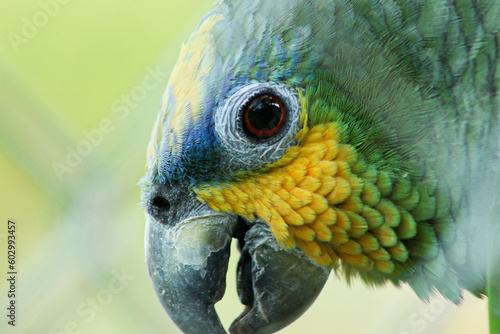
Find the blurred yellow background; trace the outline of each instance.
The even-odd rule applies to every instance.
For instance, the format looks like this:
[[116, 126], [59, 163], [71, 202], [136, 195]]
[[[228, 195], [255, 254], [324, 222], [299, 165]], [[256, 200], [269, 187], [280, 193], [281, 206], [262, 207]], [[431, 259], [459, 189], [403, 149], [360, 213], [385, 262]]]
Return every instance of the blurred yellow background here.
[[[140, 192], [137, 183], [144, 173], [145, 153], [164, 87], [184, 41], [214, 4], [213, 0], [150, 0], [144, 1], [90, 0], [36, 0], [10, 1], [0, 1], [0, 174], [0, 277], [7, 277], [7, 219], [15, 221], [17, 228], [17, 310], [16, 327], [7, 325], [8, 287], [6, 279], [0, 282], [0, 333], [60, 334], [79, 333], [179, 333], [160, 305], [151, 286], [144, 260], [144, 212], [139, 206]], [[466, 301], [460, 308], [436, 297], [430, 304], [421, 303], [407, 286], [401, 290], [389, 286], [375, 291], [356, 282], [350, 287], [333, 275], [319, 299], [306, 314], [281, 333], [487, 333], [486, 302], [466, 294]], [[232, 256], [226, 296], [217, 308], [226, 327], [243, 310], [235, 291], [235, 271], [237, 256]]]

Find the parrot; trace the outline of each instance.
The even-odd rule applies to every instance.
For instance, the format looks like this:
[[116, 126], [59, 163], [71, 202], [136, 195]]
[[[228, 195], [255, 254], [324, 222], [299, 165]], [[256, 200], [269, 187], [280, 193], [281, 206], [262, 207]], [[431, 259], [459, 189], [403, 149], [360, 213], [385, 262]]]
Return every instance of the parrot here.
[[386, 284], [409, 285], [423, 302], [437, 293], [459, 305], [466, 290], [481, 298], [488, 298], [491, 333], [500, 333], [500, 92], [500, 1], [490, 0], [222, 0], [206, 15], [183, 47], [166, 87], [148, 148], [145, 174], [140, 182], [142, 203], [146, 217], [145, 248], [148, 271], [157, 296], [171, 319], [185, 333], [227, 333], [213, 306], [224, 297], [232, 240], [241, 254], [237, 266], [237, 292], [244, 309], [227, 330], [232, 333], [274, 333], [298, 319], [317, 298], [331, 273], [348, 282], [359, 280], [375, 288]]

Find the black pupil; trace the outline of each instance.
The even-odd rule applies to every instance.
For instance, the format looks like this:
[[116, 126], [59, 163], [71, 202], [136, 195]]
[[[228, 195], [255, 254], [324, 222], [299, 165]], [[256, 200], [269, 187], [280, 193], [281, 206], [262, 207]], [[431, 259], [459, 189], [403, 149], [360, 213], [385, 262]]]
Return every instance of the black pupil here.
[[275, 129], [279, 125], [282, 115], [282, 110], [280, 104], [272, 98], [267, 96], [255, 99], [248, 108], [247, 116], [247, 120], [250, 125], [255, 129], [262, 132], [271, 131]]

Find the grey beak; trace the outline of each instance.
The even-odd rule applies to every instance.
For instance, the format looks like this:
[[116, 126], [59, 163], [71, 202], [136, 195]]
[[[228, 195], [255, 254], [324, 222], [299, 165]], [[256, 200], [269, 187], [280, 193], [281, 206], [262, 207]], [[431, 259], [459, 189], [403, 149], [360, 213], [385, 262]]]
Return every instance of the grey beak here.
[[246, 222], [233, 215], [215, 212], [207, 206], [200, 203], [190, 191], [178, 185], [157, 185], [150, 186], [145, 196], [147, 214], [146, 235], [146, 258], [150, 276], [158, 298], [171, 318], [182, 331], [189, 334], [208, 333], [226, 333], [213, 306], [223, 297], [226, 285], [225, 280], [230, 253], [230, 245], [233, 237], [238, 238], [242, 255], [238, 268], [238, 293], [246, 309], [231, 325], [230, 332], [235, 334], [250, 333], [272, 333], [288, 325], [301, 315], [314, 301], [328, 278], [329, 270], [318, 265], [308, 258], [298, 249], [286, 250], [279, 246], [265, 223], [259, 222]]
[[287, 326], [303, 314], [317, 298], [328, 278], [330, 270], [312, 261], [298, 249], [283, 249], [272, 235], [267, 224], [258, 222], [254, 224], [245, 235], [238, 271], [238, 293], [243, 304], [247, 306], [245, 310], [231, 325], [230, 332], [234, 334], [261, 333], [273, 333]]

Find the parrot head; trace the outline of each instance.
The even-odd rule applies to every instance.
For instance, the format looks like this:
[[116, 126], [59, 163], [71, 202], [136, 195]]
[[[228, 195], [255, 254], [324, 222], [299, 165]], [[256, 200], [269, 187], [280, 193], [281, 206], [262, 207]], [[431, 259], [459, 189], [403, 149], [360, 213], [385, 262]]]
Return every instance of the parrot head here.
[[235, 239], [241, 253], [237, 275], [238, 294], [246, 310], [231, 324], [231, 333], [270, 333], [285, 327], [301, 315], [319, 294], [331, 270], [341, 270], [347, 279], [359, 277], [371, 285], [408, 282], [423, 299], [434, 288], [453, 301], [460, 300], [460, 287], [466, 283], [466, 274], [460, 276], [447, 265], [449, 258], [442, 245], [455, 243], [458, 253], [461, 244], [455, 238], [448, 188], [439, 186], [423, 148], [431, 146], [426, 136], [427, 110], [433, 106], [425, 102], [431, 93], [417, 86], [424, 80], [416, 61], [405, 61], [406, 49], [399, 53], [385, 47], [349, 3], [320, 1], [241, 1], [220, 3], [205, 17], [182, 50], [167, 86], [148, 150], [147, 172], [141, 183], [147, 219], [146, 234], [146, 257], [150, 275], [158, 297], [173, 321], [186, 333], [226, 333], [213, 307], [223, 296], [231, 242]]

